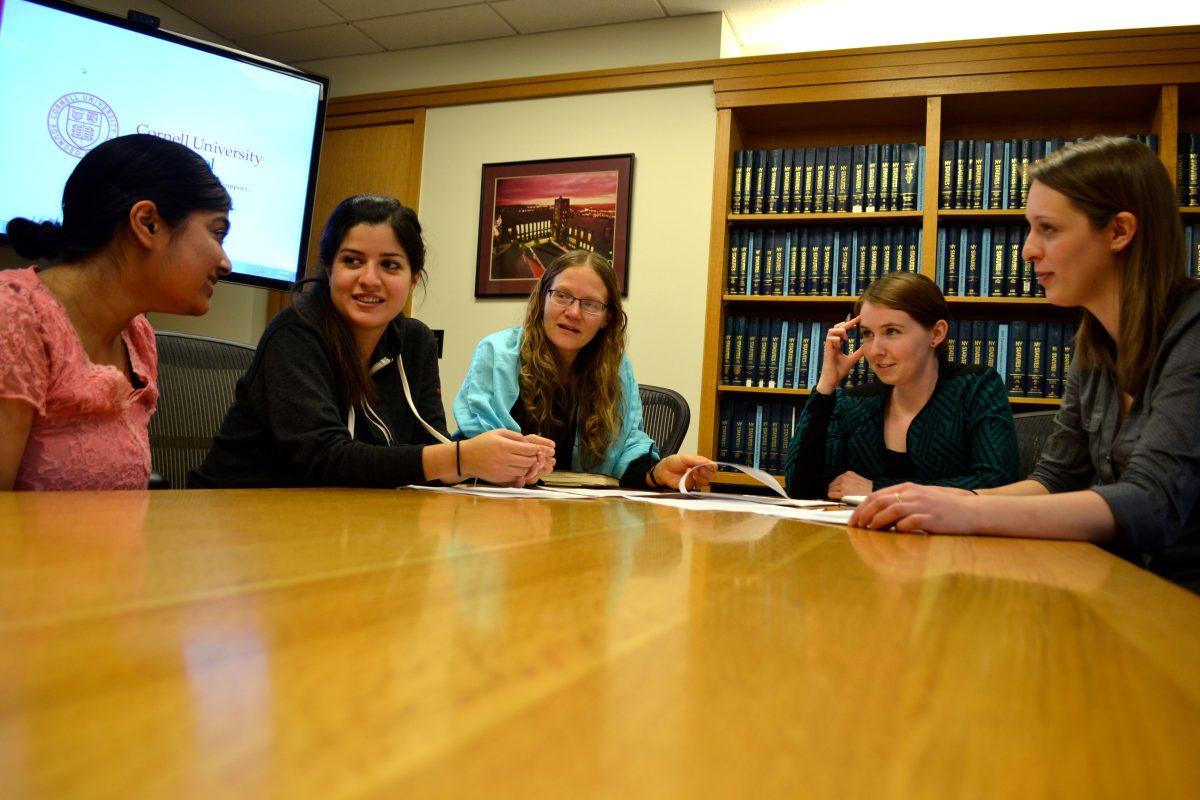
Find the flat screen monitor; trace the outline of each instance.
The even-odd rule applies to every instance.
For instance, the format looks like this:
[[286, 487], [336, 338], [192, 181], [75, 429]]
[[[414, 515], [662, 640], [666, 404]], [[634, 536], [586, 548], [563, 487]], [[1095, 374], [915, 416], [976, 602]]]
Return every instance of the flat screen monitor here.
[[0, 127], [0, 239], [9, 221], [17, 215], [36, 220], [61, 220], [61, 201], [64, 182], [83, 154], [109, 138], [130, 133], [146, 133], [182, 143], [202, 156], [227, 188], [234, 202], [226, 248], [233, 270], [227, 281], [284, 289], [303, 274], [329, 80], [275, 62], [132, 23], [118, 17], [51, 0], [0, 0], [0, 82], [4, 123]]

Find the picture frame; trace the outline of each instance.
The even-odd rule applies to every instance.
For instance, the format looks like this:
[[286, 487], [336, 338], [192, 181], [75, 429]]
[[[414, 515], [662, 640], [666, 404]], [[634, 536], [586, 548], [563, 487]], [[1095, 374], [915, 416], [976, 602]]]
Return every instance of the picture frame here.
[[560, 254], [577, 249], [595, 250], [612, 261], [622, 296], [628, 296], [628, 251], [634, 153], [486, 164], [482, 165], [481, 195], [475, 297], [526, 297], [550, 263]]

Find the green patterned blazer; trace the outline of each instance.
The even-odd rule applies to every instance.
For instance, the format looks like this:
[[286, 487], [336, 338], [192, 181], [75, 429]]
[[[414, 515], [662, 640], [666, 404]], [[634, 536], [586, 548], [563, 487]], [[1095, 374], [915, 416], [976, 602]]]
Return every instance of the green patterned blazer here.
[[911, 479], [887, 475], [883, 430], [884, 412], [893, 388], [879, 381], [825, 395], [814, 392], [800, 413], [788, 451], [785, 469], [788, 491], [792, 497], [825, 498], [830, 481], [848, 470], [872, 480], [875, 491], [908, 479], [921, 484], [950, 486], [968, 489], [1003, 485], [1018, 480], [1019, 457], [1016, 432], [1005, 385], [993, 368], [941, 362], [938, 383], [928, 403], [912, 421], [907, 434], [907, 450], [915, 475]]

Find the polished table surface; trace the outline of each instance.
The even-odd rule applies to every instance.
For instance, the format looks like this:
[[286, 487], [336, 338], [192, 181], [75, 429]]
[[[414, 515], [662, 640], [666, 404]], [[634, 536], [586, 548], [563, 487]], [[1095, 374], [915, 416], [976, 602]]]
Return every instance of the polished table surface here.
[[0, 495], [0, 797], [730, 797], [931, 798], [1200, 797], [1200, 599], [1085, 544], [875, 533], [729, 513], [691, 512], [625, 501], [496, 500], [405, 491], [270, 490]]

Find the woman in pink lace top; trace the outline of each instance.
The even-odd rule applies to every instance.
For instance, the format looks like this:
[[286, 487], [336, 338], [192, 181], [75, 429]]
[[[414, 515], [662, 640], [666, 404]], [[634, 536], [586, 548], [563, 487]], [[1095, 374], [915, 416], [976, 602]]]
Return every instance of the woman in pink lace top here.
[[151, 469], [147, 425], [158, 399], [155, 336], [143, 314], [150, 311], [198, 315], [206, 313], [216, 279], [231, 268], [222, 246], [229, 224], [230, 197], [203, 159], [184, 146], [148, 135], [130, 135], [103, 142], [82, 158], [64, 186], [62, 224], [14, 218], [6, 231], [19, 255], [59, 262], [55, 267], [0, 271], [0, 490], [145, 489]]

